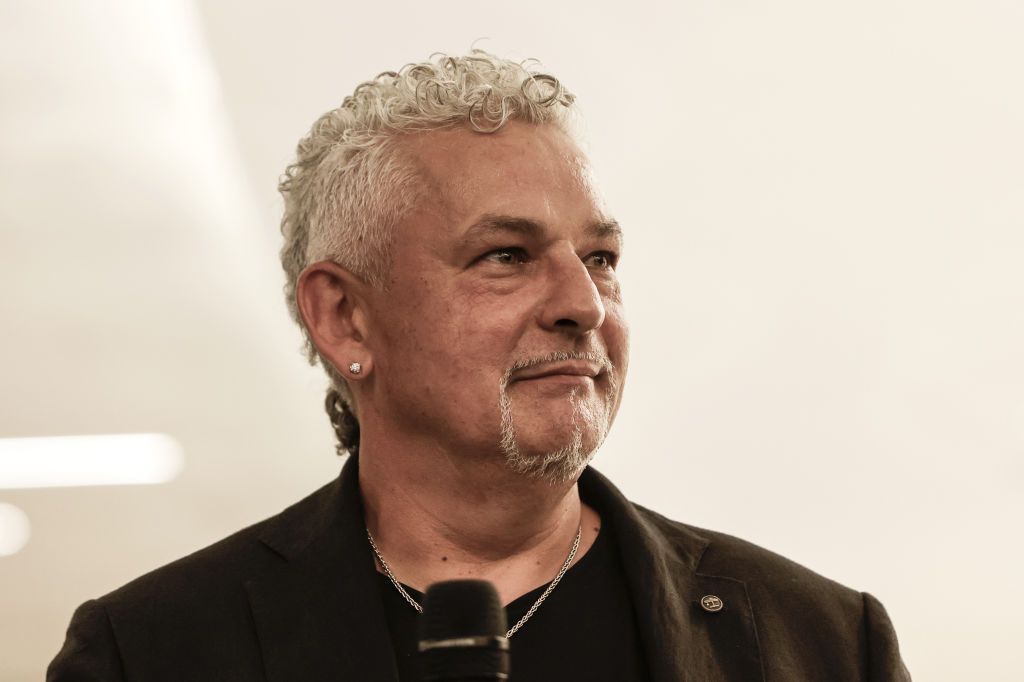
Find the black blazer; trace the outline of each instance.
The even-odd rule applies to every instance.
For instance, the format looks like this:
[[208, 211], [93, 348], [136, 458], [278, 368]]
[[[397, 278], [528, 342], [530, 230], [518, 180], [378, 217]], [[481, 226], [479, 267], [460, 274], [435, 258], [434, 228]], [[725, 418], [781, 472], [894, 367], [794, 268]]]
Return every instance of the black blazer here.
[[[64, 645], [47, 671], [48, 682], [137, 681], [397, 682], [397, 674], [373, 560], [365, 538], [356, 458], [349, 458], [339, 478], [278, 515], [142, 577], [105, 596], [82, 605], [73, 616]], [[606, 478], [589, 468], [580, 479], [581, 495], [600, 511], [621, 552], [652, 679], [658, 682], [910, 680], [899, 654], [895, 634], [883, 606], [869, 594], [855, 592], [777, 555], [733, 537], [680, 524], [629, 502]], [[717, 595], [725, 607], [709, 613], [699, 605], [704, 595]]]

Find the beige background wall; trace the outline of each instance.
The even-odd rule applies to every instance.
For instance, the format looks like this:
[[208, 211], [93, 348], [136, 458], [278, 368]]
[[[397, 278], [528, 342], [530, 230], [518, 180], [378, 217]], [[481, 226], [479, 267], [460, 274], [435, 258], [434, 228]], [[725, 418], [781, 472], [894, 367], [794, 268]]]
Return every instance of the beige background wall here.
[[1013, 0], [552, 3], [411, 3], [67, 0], [51, 3], [7, 2], [0, 13], [0, 437], [157, 431], [172, 434], [183, 446], [186, 466], [178, 479], [161, 486], [0, 491], [0, 500], [26, 511], [33, 535], [21, 553], [0, 559], [0, 680], [35, 680], [58, 648], [74, 605], [275, 511], [331, 478], [338, 468], [321, 402], [322, 379], [304, 364], [280, 295], [275, 184], [298, 138], [319, 113], [338, 104], [357, 82], [440, 50], [462, 52], [473, 43], [507, 55], [539, 58], [579, 95], [604, 189], [628, 236], [622, 275], [635, 334], [626, 405], [596, 464], [636, 500], [681, 520], [741, 535], [881, 599], [891, 612], [910, 668], [918, 680], [1019, 680], [1015, 644], [1021, 637], [1024, 489], [1024, 79], [1024, 5]]

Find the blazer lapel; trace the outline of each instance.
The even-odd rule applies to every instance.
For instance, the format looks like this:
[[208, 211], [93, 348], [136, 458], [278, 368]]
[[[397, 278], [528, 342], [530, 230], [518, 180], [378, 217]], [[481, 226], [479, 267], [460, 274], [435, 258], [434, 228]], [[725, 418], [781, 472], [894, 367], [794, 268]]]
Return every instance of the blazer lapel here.
[[357, 458], [351, 457], [346, 463], [338, 480], [310, 499], [283, 512], [260, 539], [284, 559], [277, 572], [246, 584], [247, 590], [269, 682], [320, 681], [336, 682], [374, 680], [397, 682], [398, 676], [373, 561], [366, 541], [358, 482]]
[[[699, 571], [700, 560], [709, 544], [708, 540], [685, 527], [632, 504], [603, 476], [589, 467], [579, 481], [583, 499], [593, 500], [612, 529], [619, 548], [652, 678], [656, 682], [707, 682], [737, 680], [745, 682], [764, 679], [753, 614], [744, 582], [725, 576], [702, 575]], [[721, 611], [708, 610], [700, 605], [704, 596], [716, 596], [722, 603]], [[714, 600], [709, 600], [708, 607], [715, 608]]]

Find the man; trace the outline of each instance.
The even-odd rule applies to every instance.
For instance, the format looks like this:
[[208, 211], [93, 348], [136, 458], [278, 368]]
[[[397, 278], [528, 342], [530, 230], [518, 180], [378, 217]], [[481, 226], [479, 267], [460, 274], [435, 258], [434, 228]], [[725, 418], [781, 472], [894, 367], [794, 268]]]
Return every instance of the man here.
[[682, 525], [632, 504], [586, 464], [609, 430], [620, 402], [628, 361], [628, 333], [615, 269], [621, 253], [622, 231], [602, 203], [572, 131], [572, 97], [557, 80], [479, 51], [463, 58], [442, 57], [375, 78], [314, 124], [283, 180], [286, 290], [291, 310], [332, 381], [326, 406], [348, 459], [338, 480], [278, 515], [83, 606], [74, 615], [65, 645], [49, 669], [49, 680], [415, 680], [415, 629], [423, 591], [437, 581], [475, 576], [493, 582], [509, 614], [513, 680], [908, 680], [887, 615], [879, 603], [739, 539]]

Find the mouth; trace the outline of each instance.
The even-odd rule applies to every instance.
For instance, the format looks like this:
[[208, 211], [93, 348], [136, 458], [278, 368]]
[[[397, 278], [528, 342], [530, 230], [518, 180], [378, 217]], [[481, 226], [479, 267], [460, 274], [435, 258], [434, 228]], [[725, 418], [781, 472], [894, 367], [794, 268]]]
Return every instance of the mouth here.
[[606, 370], [602, 363], [584, 359], [569, 359], [542, 363], [518, 370], [510, 376], [511, 381], [529, 381], [547, 379], [556, 379], [573, 382], [585, 382], [596, 381]]

